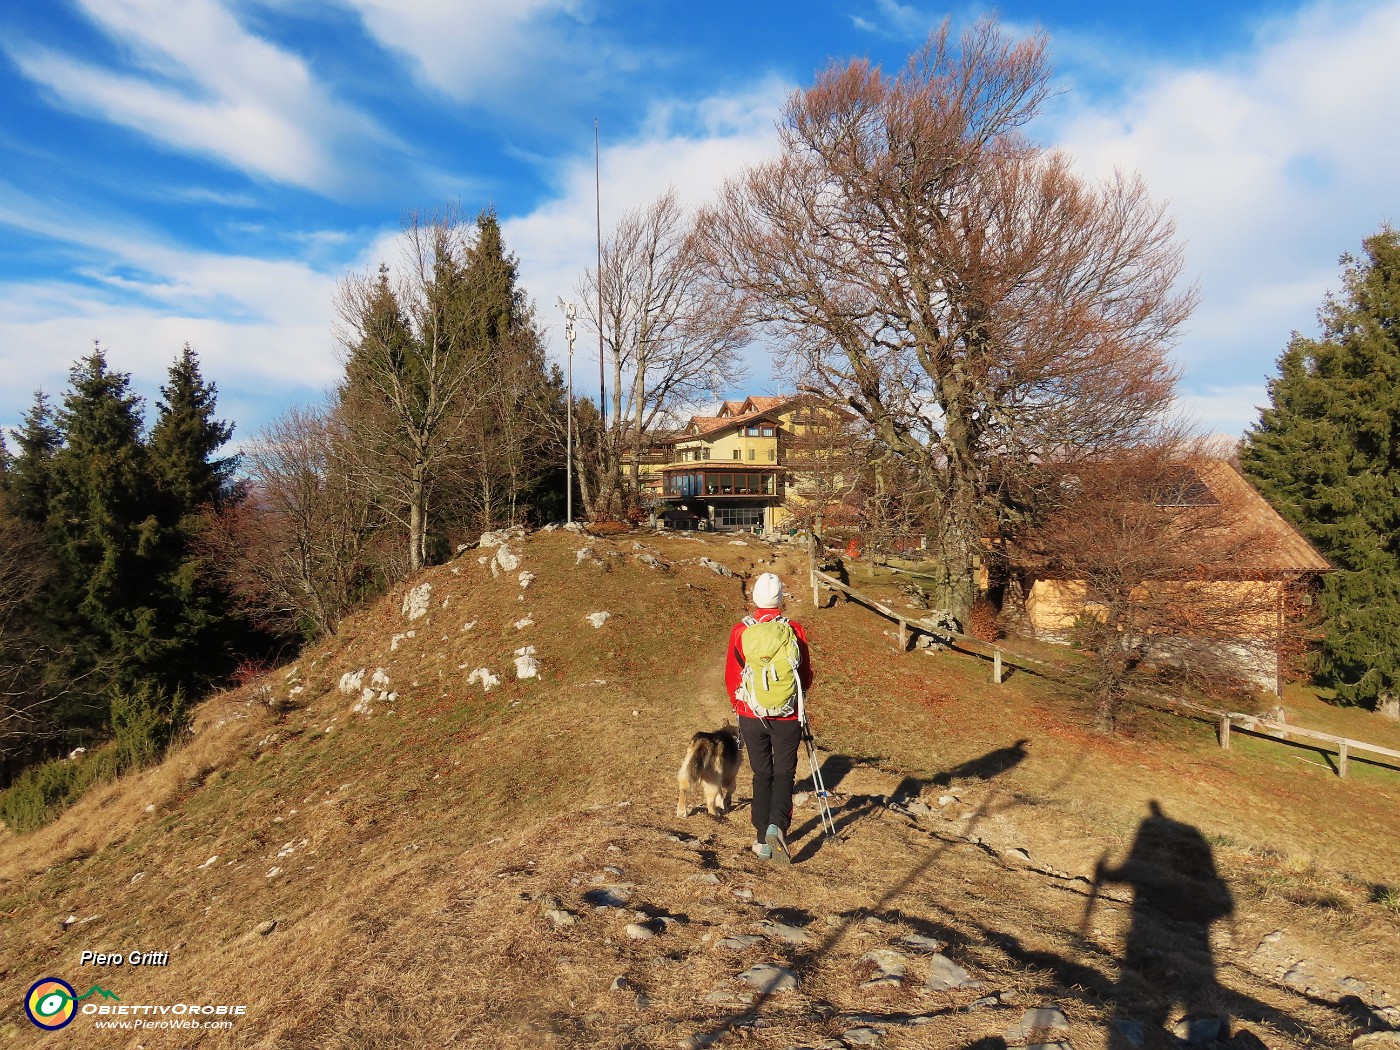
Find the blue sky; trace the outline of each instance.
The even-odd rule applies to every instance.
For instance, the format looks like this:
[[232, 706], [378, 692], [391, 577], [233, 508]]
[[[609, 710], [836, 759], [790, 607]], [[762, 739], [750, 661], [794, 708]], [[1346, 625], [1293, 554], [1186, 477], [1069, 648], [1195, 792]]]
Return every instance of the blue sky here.
[[[317, 400], [338, 374], [332, 298], [339, 279], [391, 259], [402, 214], [456, 200], [469, 212], [494, 204], [557, 353], [561, 345], [556, 297], [568, 296], [593, 256], [593, 119], [601, 123], [603, 224], [673, 185], [685, 202], [700, 203], [728, 176], [770, 152], [781, 102], [829, 62], [864, 55], [893, 69], [946, 16], [965, 26], [988, 9], [927, 7], [890, 0], [690, 4], [617, 0], [50, 0], [0, 5], [0, 425], [14, 426], [39, 388], [61, 395], [69, 366], [99, 341], [149, 398], [183, 343], [191, 342], [220, 391], [220, 407], [245, 439], [286, 406]], [[1059, 92], [1031, 131], [1041, 142], [1066, 147], [1087, 177], [1135, 169], [1176, 218], [1200, 304], [1177, 345], [1183, 404], [1210, 429], [1238, 435], [1251, 421], [1291, 330], [1311, 332], [1325, 291], [1338, 285], [1338, 256], [1395, 216], [1400, 150], [1400, 1], [1288, 4], [1183, 2], [1133, 5], [1093, 2], [1002, 3], [997, 13], [1013, 35], [1039, 26], [1049, 33]], [[729, 393], [772, 391], [765, 359], [754, 354], [752, 376]]]

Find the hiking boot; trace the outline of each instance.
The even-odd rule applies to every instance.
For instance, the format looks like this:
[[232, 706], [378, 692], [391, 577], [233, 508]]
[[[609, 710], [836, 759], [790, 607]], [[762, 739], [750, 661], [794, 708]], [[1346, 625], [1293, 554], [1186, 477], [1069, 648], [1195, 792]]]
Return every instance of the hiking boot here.
[[760, 858], [766, 860], [772, 859], [773, 855], [773, 850], [771, 846], [764, 842], [756, 842], [751, 845], [752, 851]]
[[769, 824], [766, 835], [766, 843], [771, 859], [780, 864], [791, 864], [791, 858], [784, 834], [776, 825]]

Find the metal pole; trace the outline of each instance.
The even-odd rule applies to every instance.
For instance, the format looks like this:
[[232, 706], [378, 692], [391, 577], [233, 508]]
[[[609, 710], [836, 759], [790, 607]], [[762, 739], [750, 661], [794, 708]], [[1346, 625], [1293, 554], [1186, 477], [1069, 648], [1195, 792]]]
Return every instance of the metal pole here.
[[600, 378], [600, 400], [599, 405], [600, 431], [605, 430], [606, 410], [606, 390], [605, 386], [602, 293], [601, 211], [599, 132], [599, 119], [595, 117], [595, 230], [597, 253], [597, 280], [595, 281], [597, 297], [598, 339]]

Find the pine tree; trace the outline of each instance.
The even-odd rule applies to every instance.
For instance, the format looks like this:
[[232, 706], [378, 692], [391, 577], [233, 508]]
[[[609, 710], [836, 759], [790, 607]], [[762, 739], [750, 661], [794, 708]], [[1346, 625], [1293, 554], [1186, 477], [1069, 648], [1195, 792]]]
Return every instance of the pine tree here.
[[1295, 334], [1279, 361], [1279, 375], [1269, 382], [1270, 404], [1245, 437], [1241, 465], [1265, 495], [1339, 570], [1326, 577], [1320, 599], [1325, 628], [1316, 663], [1319, 681], [1335, 687], [1338, 702], [1371, 706], [1400, 694], [1400, 235], [1387, 226], [1363, 242], [1364, 257], [1343, 256], [1343, 295], [1329, 295], [1320, 311], [1321, 337], [1315, 340]]

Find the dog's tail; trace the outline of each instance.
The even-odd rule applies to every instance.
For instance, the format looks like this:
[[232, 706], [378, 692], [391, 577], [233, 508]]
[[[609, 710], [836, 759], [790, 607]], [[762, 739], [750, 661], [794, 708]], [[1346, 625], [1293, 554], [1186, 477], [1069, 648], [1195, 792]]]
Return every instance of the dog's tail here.
[[702, 771], [706, 761], [706, 753], [711, 743], [709, 736], [703, 732], [696, 732], [691, 738], [677, 776], [678, 783], [684, 788], [700, 784]]

